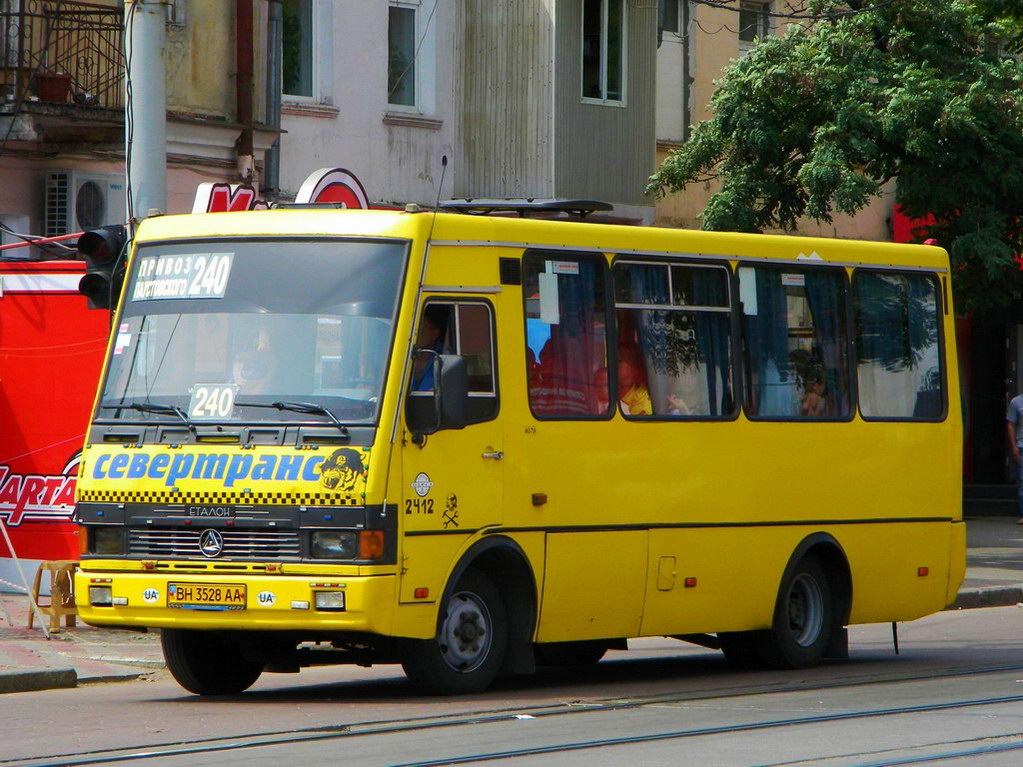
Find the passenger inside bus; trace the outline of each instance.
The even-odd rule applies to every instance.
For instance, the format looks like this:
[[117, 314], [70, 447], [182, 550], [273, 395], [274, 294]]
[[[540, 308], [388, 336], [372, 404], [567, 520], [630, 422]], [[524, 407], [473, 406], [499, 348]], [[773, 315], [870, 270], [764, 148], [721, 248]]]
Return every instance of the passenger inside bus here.
[[238, 385], [240, 391], [246, 394], [270, 393], [274, 380], [278, 359], [274, 352], [269, 333], [266, 329], [260, 329], [254, 338], [242, 345], [242, 349], [235, 355], [232, 370], [233, 382]]
[[[425, 307], [416, 344], [416, 351], [430, 351], [440, 354], [444, 352], [446, 335], [450, 324], [451, 310], [450, 305], [430, 304]], [[434, 374], [434, 355], [426, 353], [415, 353], [412, 391], [433, 391], [435, 387]]]
[[654, 410], [650, 394], [645, 358], [650, 355], [650, 351], [645, 355], [640, 345], [638, 330], [631, 311], [618, 311], [619, 334], [618, 355], [618, 396], [623, 413], [630, 415], [654, 415]]

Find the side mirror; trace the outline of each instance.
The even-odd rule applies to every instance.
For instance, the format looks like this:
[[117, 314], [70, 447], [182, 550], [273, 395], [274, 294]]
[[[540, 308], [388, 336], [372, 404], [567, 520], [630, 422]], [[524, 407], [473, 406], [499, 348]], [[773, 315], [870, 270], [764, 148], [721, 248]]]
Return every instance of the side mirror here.
[[435, 394], [439, 401], [440, 429], [461, 429], [466, 425], [468, 405], [468, 384], [465, 359], [457, 355], [439, 355], [440, 369], [439, 385]]
[[439, 354], [429, 350], [415, 350], [414, 355], [430, 355], [429, 364], [433, 366], [434, 389], [429, 391], [411, 391], [407, 399], [406, 412], [407, 425], [416, 437], [432, 434], [443, 429], [461, 429], [466, 425], [468, 418], [468, 384], [465, 360], [457, 355]]

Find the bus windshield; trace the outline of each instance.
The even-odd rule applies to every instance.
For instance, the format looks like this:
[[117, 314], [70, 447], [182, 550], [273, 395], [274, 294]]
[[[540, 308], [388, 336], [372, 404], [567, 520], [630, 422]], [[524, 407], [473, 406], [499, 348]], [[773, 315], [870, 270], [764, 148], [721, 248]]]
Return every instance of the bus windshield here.
[[129, 278], [97, 417], [131, 420], [176, 420], [175, 408], [189, 421], [311, 421], [309, 408], [277, 407], [281, 403], [303, 403], [323, 407], [338, 422], [370, 424], [377, 419], [408, 246], [407, 242], [390, 240], [225, 240], [139, 246]]

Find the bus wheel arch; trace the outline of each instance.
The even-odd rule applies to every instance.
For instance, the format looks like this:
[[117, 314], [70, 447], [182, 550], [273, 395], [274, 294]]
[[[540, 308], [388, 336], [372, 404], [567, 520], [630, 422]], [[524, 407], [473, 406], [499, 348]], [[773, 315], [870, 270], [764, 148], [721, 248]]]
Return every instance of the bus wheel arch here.
[[834, 537], [826, 533], [815, 533], [802, 540], [790, 557], [780, 580], [771, 629], [758, 633], [757, 654], [765, 665], [776, 668], [803, 668], [815, 665], [824, 657], [847, 657], [846, 626], [851, 611], [852, 583], [848, 560], [842, 547]]
[[477, 542], [466, 551], [450, 574], [440, 603], [435, 637], [428, 639], [403, 639], [398, 643], [402, 665], [411, 682], [422, 691], [434, 694], [462, 694], [483, 691], [502, 672], [527, 673], [534, 670], [531, 643], [536, 611], [534, 580], [525, 555], [514, 542], [502, 536], [494, 536]]
[[536, 670], [532, 646], [538, 611], [537, 589], [535, 576], [526, 554], [514, 540], [504, 535], [492, 535], [475, 542], [462, 556], [449, 578], [446, 591], [451, 589], [466, 569], [473, 568], [482, 571], [493, 581], [503, 598], [508, 624], [508, 643], [502, 672], [517, 674], [530, 674]]

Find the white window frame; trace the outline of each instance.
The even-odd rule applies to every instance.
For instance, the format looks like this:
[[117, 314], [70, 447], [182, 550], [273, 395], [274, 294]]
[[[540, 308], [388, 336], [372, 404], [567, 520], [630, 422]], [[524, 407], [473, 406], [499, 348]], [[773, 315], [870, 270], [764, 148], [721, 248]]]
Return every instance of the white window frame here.
[[[413, 76], [414, 98], [412, 105], [392, 104], [387, 93], [386, 98], [386, 110], [391, 113], [432, 114], [435, 108], [436, 96], [437, 31], [438, 23], [436, 15], [440, 10], [435, 7], [441, 0], [390, 0], [387, 4], [388, 14], [391, 7], [411, 9], [415, 11], [413, 55], [414, 59]], [[385, 54], [388, 53], [389, 40], [385, 45]]]
[[[756, 39], [766, 39], [773, 31], [772, 3], [768, 0], [742, 0], [739, 5], [741, 10], [754, 11], [758, 14], [757, 32], [754, 41], [738, 40], [740, 53], [743, 54], [753, 48], [756, 43]], [[741, 32], [741, 25], [737, 37]]]
[[[622, 0], [621, 49], [621, 99], [607, 99], [608, 18], [609, 6], [608, 0], [601, 0], [601, 41], [600, 64], [600, 88], [603, 98], [597, 98], [581, 96], [582, 103], [621, 107], [626, 107], [627, 89], [628, 36], [629, 0]], [[585, 68], [583, 64], [585, 24], [580, 23], [580, 72], [579, 86], [580, 94], [584, 93], [585, 83]], [[584, 8], [581, 3], [580, 22], [582, 22]]]
[[312, 71], [311, 96], [285, 93], [282, 80], [281, 87], [282, 104], [320, 104], [329, 105], [333, 104], [332, 85], [332, 43], [333, 25], [332, 0], [311, 0], [312, 28], [312, 55], [311, 59]]

